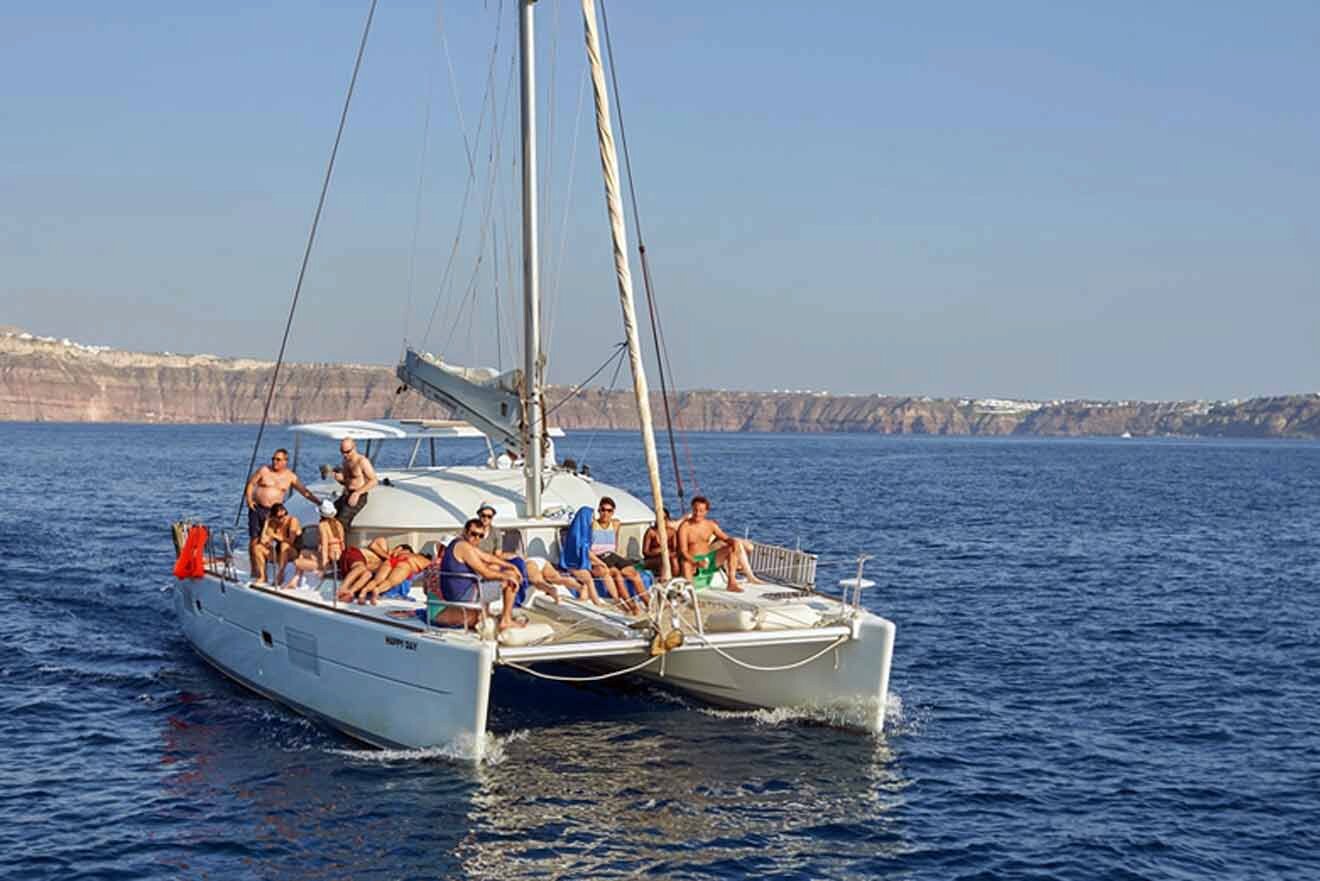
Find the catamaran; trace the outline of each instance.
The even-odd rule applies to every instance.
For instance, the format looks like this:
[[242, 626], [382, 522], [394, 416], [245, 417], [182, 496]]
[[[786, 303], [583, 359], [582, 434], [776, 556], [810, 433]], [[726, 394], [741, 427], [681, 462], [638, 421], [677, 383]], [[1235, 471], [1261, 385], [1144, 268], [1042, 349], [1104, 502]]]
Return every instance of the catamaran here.
[[[191, 551], [180, 536], [179, 550], [196, 554], [197, 567], [178, 579], [175, 608], [185, 637], [204, 661], [251, 690], [367, 743], [388, 748], [433, 749], [480, 760], [491, 742], [487, 729], [494, 670], [572, 682], [639, 676], [718, 706], [745, 708], [802, 708], [833, 724], [879, 733], [883, 726], [896, 625], [863, 607], [863, 562], [838, 596], [817, 589], [815, 555], [800, 550], [747, 541], [748, 562], [765, 584], [730, 585], [717, 574], [706, 584], [675, 577], [666, 542], [660, 542], [661, 570], [643, 612], [588, 601], [565, 589], [557, 600], [532, 591], [517, 614], [526, 625], [500, 632], [492, 624], [501, 602], [460, 604], [476, 623], [462, 627], [434, 626], [423, 587], [369, 606], [340, 602], [334, 581], [286, 590], [264, 584], [264, 573], [253, 573], [229, 529], [201, 531]], [[528, 558], [559, 562], [564, 530], [575, 513], [609, 495], [616, 503], [620, 554], [640, 559], [645, 530], [653, 524], [665, 535], [661, 481], [632, 290], [613, 136], [593, 0], [581, 0], [619, 297], [653, 505], [556, 460], [552, 438], [563, 433], [546, 425], [542, 403], [544, 361], [540, 353], [533, 0], [520, 0], [523, 269], [523, 369], [500, 374], [460, 367], [410, 347], [396, 370], [400, 383], [448, 409], [462, 420], [374, 420], [294, 425], [295, 458], [304, 438], [353, 439], [377, 462], [385, 445], [412, 444], [406, 467], [377, 467], [379, 482], [346, 533], [348, 545], [363, 546], [378, 538], [430, 552], [451, 542], [482, 503], [492, 503], [506, 544]], [[435, 446], [461, 438], [484, 438], [492, 455], [483, 465], [439, 466]], [[328, 481], [308, 486], [317, 496], [330, 497], [338, 486]], [[515, 457], [498, 457], [495, 449], [515, 451]], [[425, 443], [430, 461], [417, 464]]]

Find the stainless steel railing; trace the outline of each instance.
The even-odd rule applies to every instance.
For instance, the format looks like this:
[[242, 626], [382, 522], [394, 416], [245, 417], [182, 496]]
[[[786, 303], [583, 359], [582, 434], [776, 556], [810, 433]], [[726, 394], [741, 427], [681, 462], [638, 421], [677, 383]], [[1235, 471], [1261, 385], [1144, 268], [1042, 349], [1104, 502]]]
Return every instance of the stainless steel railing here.
[[772, 545], [752, 540], [743, 539], [748, 549], [749, 564], [758, 576], [782, 584], [810, 591], [815, 589], [817, 555], [801, 550]]

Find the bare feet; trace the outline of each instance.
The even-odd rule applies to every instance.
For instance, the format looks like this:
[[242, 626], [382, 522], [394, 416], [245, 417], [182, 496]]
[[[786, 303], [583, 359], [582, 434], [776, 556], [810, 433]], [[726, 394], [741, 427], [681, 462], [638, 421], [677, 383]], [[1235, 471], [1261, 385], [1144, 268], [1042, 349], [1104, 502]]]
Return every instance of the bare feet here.
[[526, 627], [529, 622], [525, 619], [514, 619], [510, 617], [502, 617], [499, 621], [497, 627], [498, 632], [503, 632], [509, 629], [516, 629]]
[[729, 592], [744, 592], [744, 588], [737, 583], [737, 581], [734, 581], [727, 586], [726, 589]]

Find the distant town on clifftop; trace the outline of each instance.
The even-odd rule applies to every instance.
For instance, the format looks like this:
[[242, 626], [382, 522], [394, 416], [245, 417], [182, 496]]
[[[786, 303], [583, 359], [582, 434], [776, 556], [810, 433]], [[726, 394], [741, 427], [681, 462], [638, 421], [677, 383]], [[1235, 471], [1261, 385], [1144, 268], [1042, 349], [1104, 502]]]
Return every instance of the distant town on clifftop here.
[[[678, 425], [689, 431], [862, 432], [893, 434], [1084, 436], [1186, 436], [1320, 439], [1320, 393], [1303, 393], [1229, 401], [1044, 401], [833, 394], [822, 391], [736, 392], [718, 389], [671, 392], [671, 407]], [[159, 423], [243, 423], [259, 421], [274, 362], [211, 356], [130, 352], [31, 334], [8, 326], [0, 329], [0, 420]], [[271, 416], [282, 423], [393, 416], [442, 418], [450, 414], [410, 392], [396, 394], [398, 384], [389, 366], [363, 364], [297, 363], [284, 365]], [[637, 421], [630, 391], [587, 388], [555, 409], [553, 423], [565, 429], [636, 429]], [[571, 390], [555, 386], [546, 391], [551, 405], [559, 404]]]

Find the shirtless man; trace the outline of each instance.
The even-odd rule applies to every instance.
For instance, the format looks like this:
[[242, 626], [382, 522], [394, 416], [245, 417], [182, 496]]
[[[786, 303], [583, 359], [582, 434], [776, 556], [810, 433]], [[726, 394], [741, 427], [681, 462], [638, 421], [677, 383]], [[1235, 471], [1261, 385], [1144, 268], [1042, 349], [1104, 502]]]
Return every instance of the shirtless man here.
[[350, 526], [352, 521], [365, 505], [369, 491], [377, 487], [377, 475], [369, 459], [357, 452], [353, 438], [343, 438], [340, 444], [343, 464], [332, 471], [335, 480], [344, 486], [344, 490], [335, 502], [337, 517], [347, 530]]
[[739, 567], [746, 573], [748, 582], [758, 584], [763, 583], [754, 575], [748, 562], [741, 541], [727, 535], [714, 520], [707, 518], [710, 503], [704, 496], [697, 496], [692, 499], [691, 513], [679, 527], [677, 538], [681, 569], [684, 579], [693, 580], [698, 570], [713, 559], [715, 563], [725, 569], [728, 583], [726, 589], [732, 592], [742, 592], [742, 588], [734, 578]]
[[284, 503], [291, 489], [296, 491], [315, 505], [320, 505], [320, 500], [305, 487], [296, 474], [288, 466], [288, 451], [281, 448], [275, 451], [270, 465], [262, 465], [251, 476], [245, 487], [245, 497], [249, 512], [250, 561], [252, 565], [252, 575], [257, 576], [262, 574], [252, 547], [257, 541], [274, 505]]
[[256, 584], [265, 584], [265, 569], [273, 546], [275, 549], [276, 577], [275, 584], [279, 584], [285, 566], [298, 556], [297, 540], [301, 532], [301, 527], [297, 518], [290, 515], [282, 502], [271, 506], [270, 515], [264, 523], [261, 533], [250, 545], [253, 579]]

